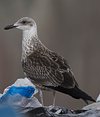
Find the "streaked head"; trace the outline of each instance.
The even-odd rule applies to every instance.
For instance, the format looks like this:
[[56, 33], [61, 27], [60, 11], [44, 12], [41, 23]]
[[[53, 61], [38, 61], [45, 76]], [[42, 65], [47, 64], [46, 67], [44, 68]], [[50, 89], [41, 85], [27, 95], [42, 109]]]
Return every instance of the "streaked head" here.
[[16, 28], [20, 29], [24, 31], [27, 30], [31, 30], [33, 27], [33, 29], [36, 28], [37, 30], [37, 28], [36, 24], [34, 20], [28, 17], [24, 17], [20, 19], [14, 24], [10, 25], [9, 25], [4, 28], [6, 30], [14, 28]]

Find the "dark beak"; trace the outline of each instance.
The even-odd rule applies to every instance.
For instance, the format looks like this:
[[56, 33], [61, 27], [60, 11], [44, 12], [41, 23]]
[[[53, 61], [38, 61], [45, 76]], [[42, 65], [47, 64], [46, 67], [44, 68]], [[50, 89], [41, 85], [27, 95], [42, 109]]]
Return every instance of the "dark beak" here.
[[17, 27], [16, 25], [15, 27], [13, 23], [12, 25], [9, 25], [4, 28], [4, 30], [12, 29], [13, 28]]

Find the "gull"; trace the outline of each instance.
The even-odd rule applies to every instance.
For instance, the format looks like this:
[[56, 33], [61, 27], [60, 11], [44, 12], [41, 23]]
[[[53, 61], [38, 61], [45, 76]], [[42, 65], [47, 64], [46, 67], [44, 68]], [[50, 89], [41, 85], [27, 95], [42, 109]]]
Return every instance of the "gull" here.
[[15, 28], [21, 29], [23, 33], [22, 42], [22, 55], [21, 57], [22, 67], [26, 77], [30, 79], [33, 84], [35, 84], [36, 87], [40, 89], [40, 94], [42, 106], [44, 106], [43, 101], [43, 97], [42, 90], [53, 91], [53, 104], [51, 108], [51, 109], [55, 107], [55, 91], [58, 91], [62, 93], [67, 94], [76, 99], [83, 99], [88, 105], [88, 100], [95, 102], [95, 100], [90, 96], [84, 92], [80, 89], [78, 84], [76, 81], [75, 77], [69, 64], [63, 57], [53, 51], [49, 50], [40, 40], [38, 37], [37, 30], [37, 26], [34, 20], [28, 17], [24, 17], [20, 19], [14, 24], [10, 25], [9, 25], [4, 28], [6, 30], [10, 29]]

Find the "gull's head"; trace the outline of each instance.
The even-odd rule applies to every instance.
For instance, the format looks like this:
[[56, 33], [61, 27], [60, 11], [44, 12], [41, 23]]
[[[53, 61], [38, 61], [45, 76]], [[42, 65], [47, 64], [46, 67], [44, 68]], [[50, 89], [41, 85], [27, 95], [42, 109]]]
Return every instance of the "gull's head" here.
[[37, 29], [37, 28], [36, 24], [34, 20], [28, 17], [24, 17], [20, 19], [14, 24], [10, 25], [9, 25], [4, 28], [6, 30], [10, 29], [15, 28], [21, 29], [23, 31], [27, 30], [28, 31], [32, 29], [35, 30], [33, 29]]

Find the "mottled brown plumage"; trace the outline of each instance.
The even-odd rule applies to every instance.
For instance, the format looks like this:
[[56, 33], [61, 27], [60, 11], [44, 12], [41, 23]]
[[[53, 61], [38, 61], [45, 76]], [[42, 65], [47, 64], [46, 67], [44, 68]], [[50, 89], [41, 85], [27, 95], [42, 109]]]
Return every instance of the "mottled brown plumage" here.
[[[91, 98], [93, 97], [88, 96], [86, 93], [79, 89], [78, 83], [76, 81], [73, 73], [67, 61], [61, 56], [45, 47], [39, 39], [37, 33], [37, 27], [35, 21], [30, 18], [26, 17], [24, 17], [17, 21], [14, 25], [10, 25], [4, 28], [7, 29], [5, 30], [15, 27], [20, 29], [23, 31], [22, 48], [22, 59], [21, 57], [22, 65], [23, 69], [26, 76], [39, 88], [43, 90], [54, 90], [59, 91], [63, 93], [68, 94], [73, 97], [77, 99], [83, 98], [82, 99], [86, 102], [88, 101], [86, 100], [94, 101], [96, 101]], [[54, 102], [55, 104], [55, 101], [53, 101]], [[54, 108], [54, 103], [53, 105]], [[55, 93], [54, 94], [55, 96]]]
[[26, 72], [27, 77], [32, 78], [30, 79], [38, 85], [41, 86], [41, 90], [43, 88], [45, 89], [44, 85], [45, 86], [52, 86], [56, 87], [60, 85], [66, 88], [73, 88], [75, 85], [76, 84], [74, 76], [66, 60], [62, 57], [58, 55], [58, 54], [51, 51], [44, 47], [38, 46], [42, 48], [37, 48], [37, 50], [33, 51], [26, 59], [22, 61], [22, 66], [24, 70], [25, 74]]

